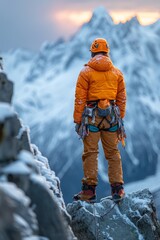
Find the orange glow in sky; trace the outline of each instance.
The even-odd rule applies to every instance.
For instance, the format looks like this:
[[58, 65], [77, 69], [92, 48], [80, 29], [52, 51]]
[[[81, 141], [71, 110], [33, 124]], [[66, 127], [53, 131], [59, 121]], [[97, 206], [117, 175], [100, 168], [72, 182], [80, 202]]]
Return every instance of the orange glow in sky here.
[[56, 15], [55, 16], [57, 20], [62, 21], [66, 21], [78, 26], [81, 25], [86, 22], [91, 18], [92, 14], [90, 11], [63, 11], [56, 13]]
[[139, 21], [142, 25], [148, 25], [153, 23], [160, 18], [160, 13], [158, 12], [143, 12], [127, 11], [122, 12], [124, 11], [120, 12], [111, 12], [111, 15], [115, 23], [123, 22], [123, 23], [135, 16], [137, 16], [137, 17]]
[[[142, 25], [147, 25], [153, 23], [160, 18], [160, 13], [158, 12], [145, 12], [127, 11], [120, 11], [114, 12], [116, 11], [110, 11], [110, 13], [115, 23], [124, 22], [125, 22], [135, 16], [137, 16], [139, 21]], [[54, 16], [59, 22], [64, 23], [64, 22], [69, 23], [76, 26], [79, 26], [88, 21], [89, 21], [92, 15], [92, 12], [88, 11], [67, 11], [67, 10], [65, 11], [57, 12]]]

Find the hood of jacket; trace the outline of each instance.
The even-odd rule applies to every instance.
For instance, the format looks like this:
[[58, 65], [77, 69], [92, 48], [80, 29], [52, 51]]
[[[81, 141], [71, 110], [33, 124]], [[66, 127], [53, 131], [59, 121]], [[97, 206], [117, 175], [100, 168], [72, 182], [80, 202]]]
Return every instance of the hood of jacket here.
[[103, 55], [96, 55], [95, 57], [91, 58], [87, 64], [85, 65], [88, 66], [97, 71], [106, 71], [110, 70], [113, 66], [113, 64], [110, 58]]

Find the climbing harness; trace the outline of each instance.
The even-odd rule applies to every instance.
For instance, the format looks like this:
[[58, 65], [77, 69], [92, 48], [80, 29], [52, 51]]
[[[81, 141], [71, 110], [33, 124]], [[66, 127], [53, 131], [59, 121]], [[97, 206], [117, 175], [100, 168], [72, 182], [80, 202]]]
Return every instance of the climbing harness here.
[[[109, 106], [104, 109], [100, 108], [98, 104], [100, 102], [98, 101], [90, 101], [92, 102], [87, 102], [87, 106], [85, 107], [84, 114], [86, 117], [86, 118], [90, 117], [92, 118], [91, 123], [92, 124], [89, 124], [89, 129], [91, 132], [93, 128], [93, 132], [102, 131], [104, 130], [108, 131], [114, 126], [117, 124], [114, 111], [113, 110], [112, 106], [112, 102], [111, 100]], [[94, 124], [95, 124], [95, 118], [96, 114], [100, 117], [102, 117], [102, 119], [98, 125], [99, 126], [91, 125]], [[105, 128], [101, 129], [100, 127], [102, 123], [105, 119], [109, 124], [110, 126], [109, 128]], [[109, 116], [110, 120], [108, 118]], [[112, 129], [111, 131], [113, 131]], [[88, 123], [88, 120], [87, 121]]]
[[[82, 122], [79, 131], [79, 135], [81, 139], [84, 139], [87, 135], [88, 137], [89, 132], [97, 132], [101, 131], [118, 132], [118, 139], [122, 142], [122, 146], [125, 147], [125, 140], [126, 136], [124, 127], [123, 120], [121, 119], [119, 107], [116, 105], [116, 101], [115, 100], [111, 100], [110, 103], [106, 109], [101, 109], [98, 105], [99, 101], [98, 100], [96, 101], [91, 101], [87, 102], [87, 106], [86, 106], [82, 115]], [[95, 118], [96, 114], [101, 117], [102, 117], [102, 120], [99, 122], [98, 126], [95, 126]], [[101, 126], [104, 120], [108, 122], [110, 126], [109, 128], [101, 128]], [[88, 118], [91, 118], [91, 123], [89, 123]]]

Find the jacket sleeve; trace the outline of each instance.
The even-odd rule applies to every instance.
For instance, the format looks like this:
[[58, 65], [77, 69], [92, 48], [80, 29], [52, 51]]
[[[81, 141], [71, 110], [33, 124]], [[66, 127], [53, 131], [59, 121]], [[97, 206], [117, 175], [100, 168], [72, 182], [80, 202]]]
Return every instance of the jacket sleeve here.
[[75, 96], [74, 113], [73, 118], [74, 116], [74, 122], [77, 123], [81, 123], [82, 118], [82, 114], [84, 110], [86, 104], [88, 91], [89, 84], [88, 83], [88, 77], [84, 70], [82, 70], [79, 75], [76, 86]]
[[126, 109], [126, 90], [124, 78], [122, 73], [120, 71], [119, 73], [118, 84], [117, 95], [116, 100], [116, 104], [119, 106], [121, 118], [124, 118], [125, 117]]

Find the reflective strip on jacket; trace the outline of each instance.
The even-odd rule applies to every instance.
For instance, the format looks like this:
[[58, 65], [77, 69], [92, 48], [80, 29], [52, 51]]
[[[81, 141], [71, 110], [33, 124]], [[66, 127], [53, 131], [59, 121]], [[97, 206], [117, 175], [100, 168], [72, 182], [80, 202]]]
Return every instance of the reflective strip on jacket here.
[[121, 118], [125, 117], [126, 103], [126, 91], [124, 79], [123, 75], [120, 70], [115, 67], [109, 57], [102, 55], [97, 55], [90, 60], [81, 71], [78, 77], [75, 94], [74, 118], [74, 123], [80, 123], [82, 118], [82, 114], [86, 105], [86, 102], [89, 101], [99, 100], [101, 99], [116, 100], [116, 104], [119, 106]]

